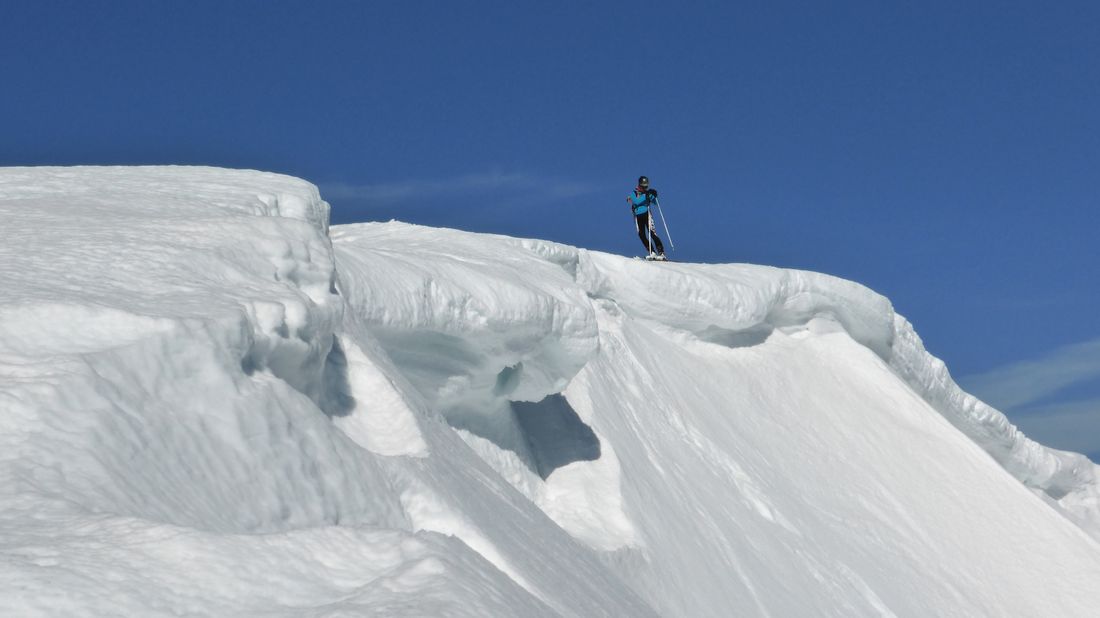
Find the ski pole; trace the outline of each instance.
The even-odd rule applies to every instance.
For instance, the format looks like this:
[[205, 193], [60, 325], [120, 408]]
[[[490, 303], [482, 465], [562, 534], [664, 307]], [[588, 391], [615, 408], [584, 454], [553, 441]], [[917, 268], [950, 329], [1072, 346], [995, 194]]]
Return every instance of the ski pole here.
[[663, 211], [660, 206], [659, 200], [656, 198], [654, 198], [654, 202], [657, 207], [657, 210], [661, 218], [663, 226], [666, 232], [666, 238], [668, 238], [672, 250], [675, 250], [675, 246], [670, 234], [667, 224], [663, 215]]

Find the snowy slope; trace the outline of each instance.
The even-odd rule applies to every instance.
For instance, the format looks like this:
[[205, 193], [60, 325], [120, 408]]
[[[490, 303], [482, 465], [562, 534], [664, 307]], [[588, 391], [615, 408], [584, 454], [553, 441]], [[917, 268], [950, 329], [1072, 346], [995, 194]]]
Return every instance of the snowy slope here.
[[[1100, 573], [1100, 546], [1048, 504], [999, 466], [990, 452], [1022, 479], [1061, 498], [1081, 522], [1088, 522], [1090, 497], [1096, 495], [1095, 467], [1079, 456], [1048, 451], [1015, 432], [998, 413], [975, 404], [957, 405], [945, 392], [968, 401], [883, 297], [852, 283], [821, 275], [754, 266], [655, 264], [556, 245], [390, 223], [335, 227], [333, 235], [350, 312], [366, 320], [400, 368], [483, 458], [578, 540], [607, 553], [604, 559], [663, 615], [1092, 615], [1100, 592], [1091, 584]], [[561, 465], [547, 471], [542, 453], [549, 449]], [[584, 366], [563, 390], [560, 385], [580, 363]]]
[[[443, 426], [431, 420], [415, 398], [402, 398], [400, 377], [375, 374], [384, 362], [366, 357], [353, 333], [336, 335], [344, 314], [326, 229], [328, 208], [312, 185], [272, 174], [189, 168], [75, 169], [8, 169], [0, 172], [0, 291], [0, 615], [348, 615], [363, 612], [390, 615], [609, 615], [622, 610], [646, 616], [643, 604], [587, 551], [516, 496]], [[393, 427], [364, 448], [355, 438], [352, 395], [387, 407], [358, 430]], [[488, 520], [492, 513], [499, 534], [530, 544], [509, 563], [468, 519]], [[437, 451], [426, 459], [428, 438]]]
[[740, 265], [654, 264], [547, 243], [389, 223], [327, 228], [328, 208], [311, 184], [275, 174], [196, 168], [12, 168], [0, 174], [0, 615], [247, 615], [1090, 616], [1100, 604], [1100, 505], [1096, 467], [1080, 456], [1048, 450], [1022, 436], [998, 413], [959, 390], [887, 300], [856, 284], [810, 273]]

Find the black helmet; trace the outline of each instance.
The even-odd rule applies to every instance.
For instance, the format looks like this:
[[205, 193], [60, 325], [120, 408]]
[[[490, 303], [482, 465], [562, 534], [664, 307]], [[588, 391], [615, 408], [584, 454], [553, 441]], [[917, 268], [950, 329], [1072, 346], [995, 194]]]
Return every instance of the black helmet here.
[[643, 188], [648, 187], [649, 183], [649, 181], [648, 177], [643, 175], [638, 178], [638, 186]]

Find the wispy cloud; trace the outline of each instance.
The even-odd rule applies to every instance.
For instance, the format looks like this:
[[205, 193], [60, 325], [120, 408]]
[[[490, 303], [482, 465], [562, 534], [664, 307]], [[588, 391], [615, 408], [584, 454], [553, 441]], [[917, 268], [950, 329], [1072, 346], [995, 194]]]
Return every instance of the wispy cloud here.
[[984, 401], [1003, 411], [1010, 411], [1022, 408], [1074, 385], [1100, 379], [1100, 339], [1060, 347], [1038, 359], [1018, 362], [981, 374], [963, 377], [958, 381], [967, 390]]
[[1049, 310], [1067, 306], [1080, 302], [1081, 295], [1079, 290], [1073, 290], [1064, 293], [1027, 296], [976, 296], [963, 300], [971, 306], [1001, 311], [1011, 310], [1018, 311]]
[[959, 382], [966, 390], [1003, 412], [1030, 438], [1054, 448], [1089, 454], [1095, 461], [1100, 451], [1100, 400], [1089, 395], [1076, 399], [1067, 396], [1066, 391], [1080, 395], [1082, 386], [1087, 393], [1100, 378], [1100, 339], [1060, 347], [1037, 359], [1014, 363], [985, 373], [961, 378]]
[[1029, 437], [1039, 442], [1059, 449], [1088, 454], [1095, 461], [1100, 462], [1096, 455], [1100, 452], [1100, 398], [1042, 407], [1031, 410], [1026, 414], [1013, 419], [1014, 423]]
[[533, 201], [549, 201], [580, 196], [597, 191], [594, 184], [549, 178], [529, 173], [509, 173], [493, 171], [485, 173], [470, 174], [447, 178], [409, 180], [394, 182], [372, 183], [357, 183], [335, 182], [321, 184], [322, 196], [330, 200], [353, 200], [365, 202], [382, 203], [413, 202], [457, 194], [471, 197], [500, 197], [528, 195]]

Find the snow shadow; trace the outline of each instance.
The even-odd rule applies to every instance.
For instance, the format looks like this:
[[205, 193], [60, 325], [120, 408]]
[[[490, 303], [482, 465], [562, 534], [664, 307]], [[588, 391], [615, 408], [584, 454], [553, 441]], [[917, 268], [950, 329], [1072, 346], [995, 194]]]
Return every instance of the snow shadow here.
[[601, 445], [595, 432], [581, 420], [566, 398], [559, 394], [553, 394], [536, 403], [524, 402], [511, 402], [511, 407], [518, 426], [529, 449], [537, 474], [545, 480], [556, 469], [577, 461], [593, 461], [599, 459], [601, 452]]
[[743, 348], [756, 346], [765, 343], [775, 329], [769, 324], [760, 324], [743, 330], [733, 330], [721, 328], [713, 325], [695, 334], [702, 341], [732, 348]]
[[321, 408], [328, 417], [346, 417], [356, 408], [356, 400], [353, 396], [349, 379], [348, 360], [338, 338], [334, 336], [332, 346], [325, 362], [322, 378], [323, 390], [320, 397]]
[[435, 402], [442, 387], [455, 376], [466, 376], [486, 363], [486, 358], [473, 344], [459, 337], [435, 331], [405, 331], [394, 329], [377, 328], [372, 330], [387, 353], [404, 376], [430, 403]]

